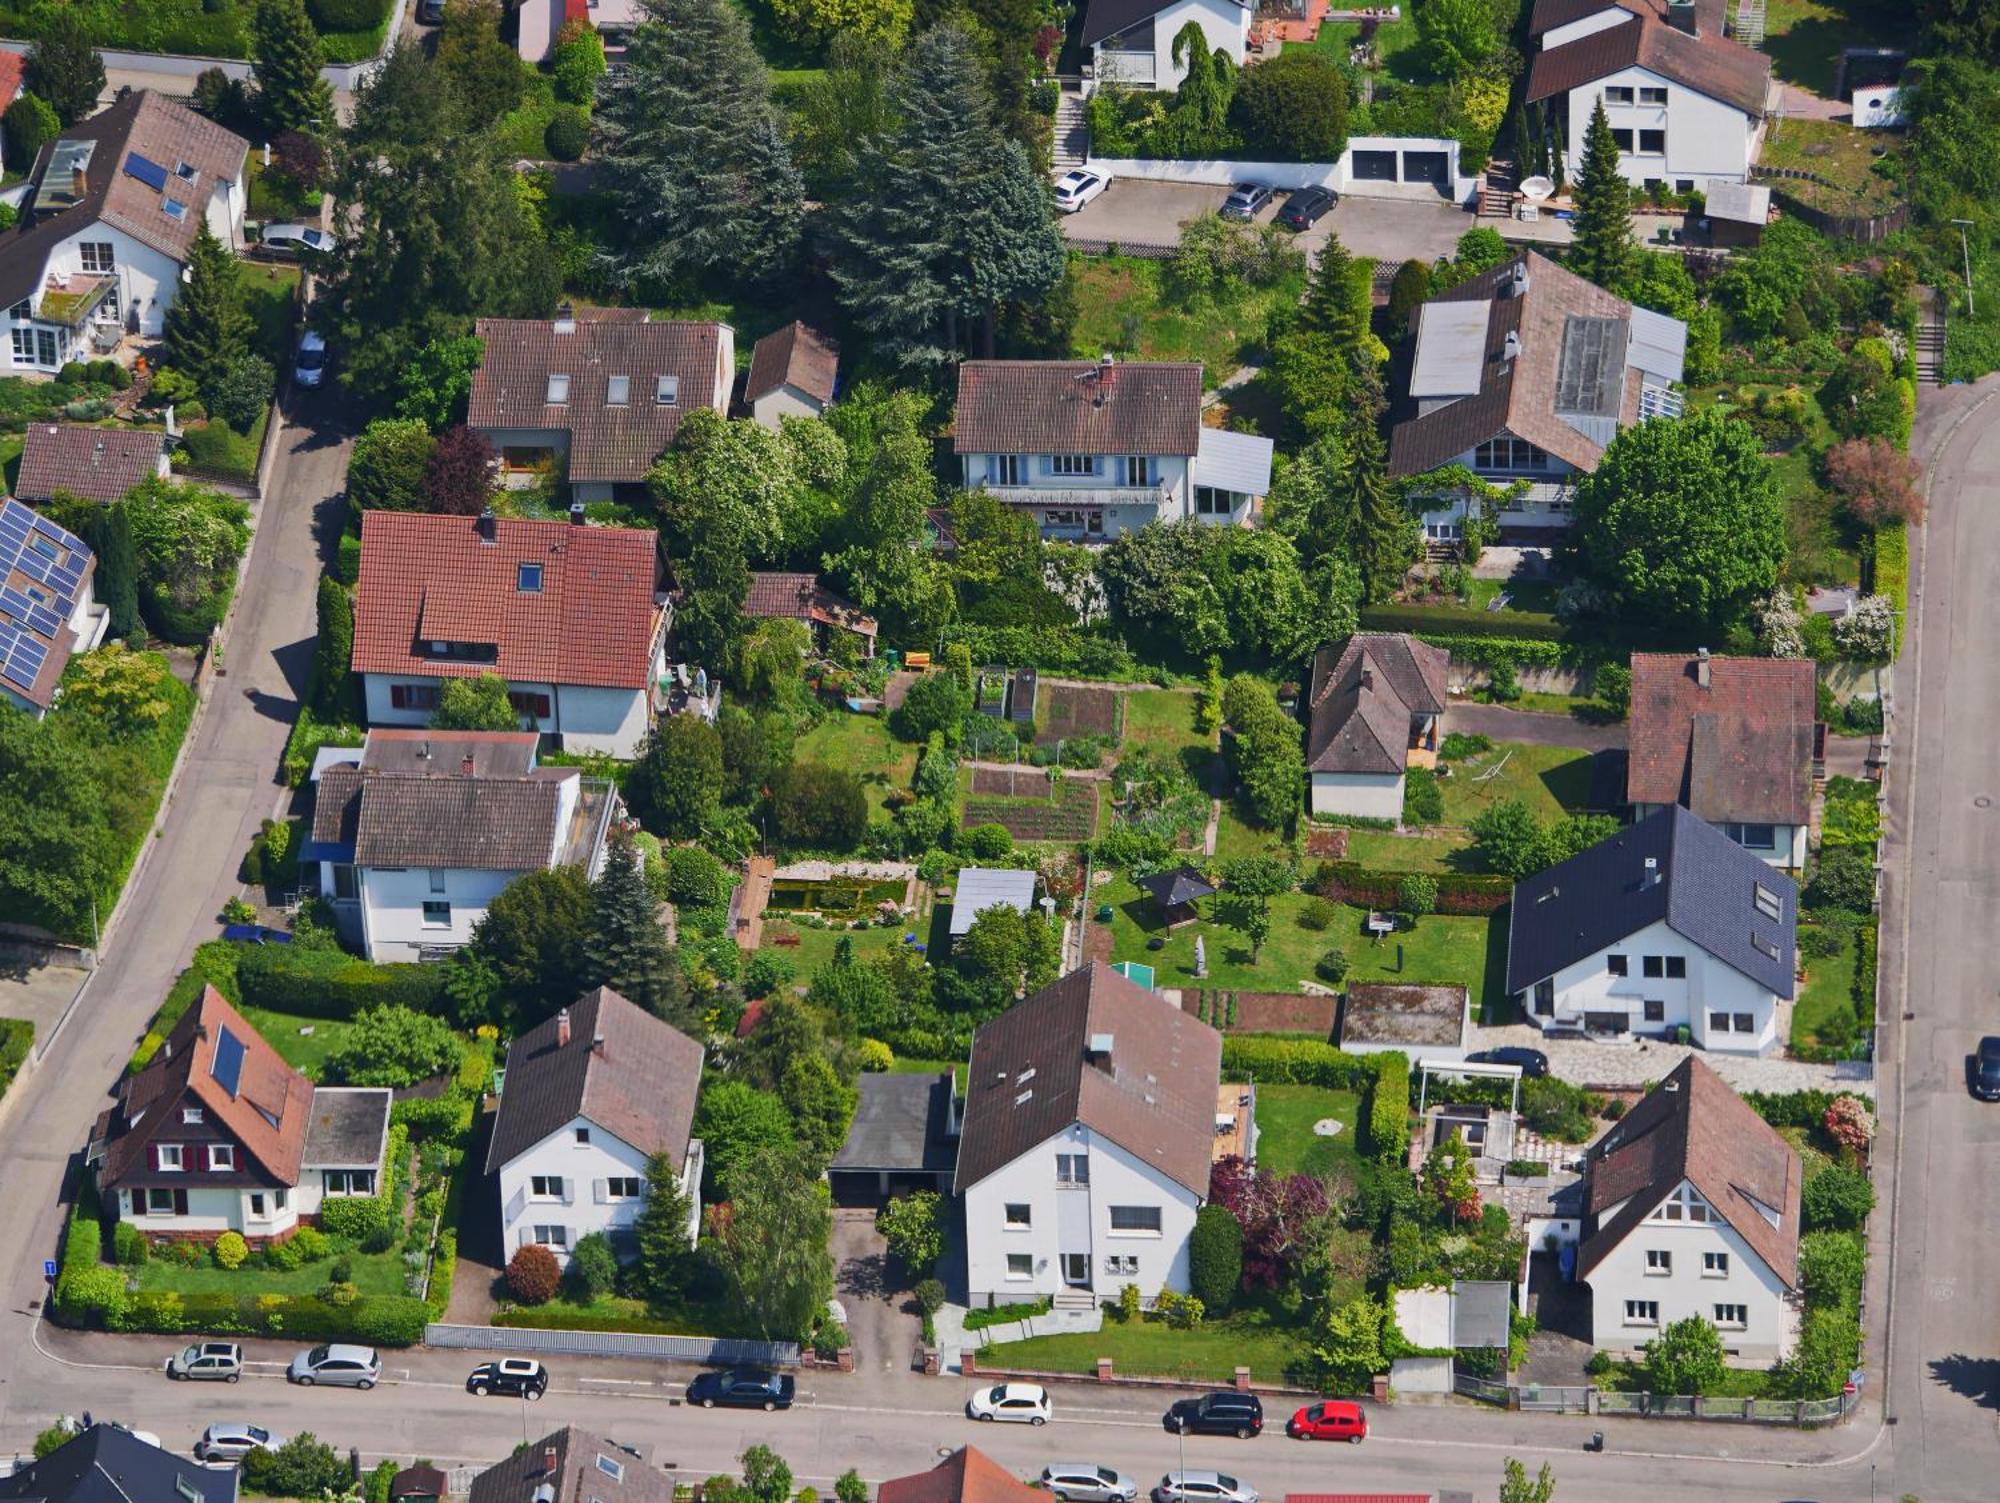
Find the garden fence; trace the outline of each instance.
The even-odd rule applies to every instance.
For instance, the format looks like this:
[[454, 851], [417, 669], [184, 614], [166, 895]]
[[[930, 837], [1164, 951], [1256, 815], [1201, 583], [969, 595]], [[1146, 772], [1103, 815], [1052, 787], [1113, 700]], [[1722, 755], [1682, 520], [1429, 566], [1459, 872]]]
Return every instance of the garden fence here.
[[536, 1328], [472, 1326], [432, 1323], [425, 1328], [424, 1344], [441, 1348], [533, 1353], [540, 1355], [624, 1357], [715, 1366], [798, 1366], [801, 1351], [795, 1343], [609, 1331], [552, 1330]]
[[1069, 249], [1085, 255], [1100, 256], [1114, 255], [1153, 260], [1168, 260], [1173, 258], [1179, 248], [1175, 245], [1146, 242], [1081, 238], [1069, 238], [1066, 243]]
[[1640, 1392], [1599, 1391], [1585, 1387], [1525, 1384], [1509, 1386], [1457, 1372], [1454, 1377], [1454, 1391], [1460, 1395], [1524, 1411], [1558, 1413], [1583, 1413], [1595, 1416], [1695, 1420], [1813, 1427], [1843, 1420], [1859, 1403], [1858, 1395], [1851, 1394], [1820, 1400], [1796, 1400], [1677, 1396], [1663, 1396]]

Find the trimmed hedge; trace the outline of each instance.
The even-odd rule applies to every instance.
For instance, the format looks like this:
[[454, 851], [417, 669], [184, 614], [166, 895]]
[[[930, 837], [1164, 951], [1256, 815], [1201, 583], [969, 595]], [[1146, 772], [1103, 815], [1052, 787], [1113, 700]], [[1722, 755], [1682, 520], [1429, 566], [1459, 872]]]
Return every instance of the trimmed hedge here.
[[446, 967], [415, 964], [372, 964], [337, 951], [299, 949], [292, 946], [248, 946], [238, 960], [238, 980], [243, 1004], [294, 1015], [345, 1020], [373, 1006], [400, 1006], [427, 1013], [442, 1013]]
[[1365, 1147], [1371, 1157], [1384, 1164], [1399, 1167], [1407, 1160], [1409, 1144], [1409, 1062], [1404, 1054], [1392, 1051], [1366, 1056], [1375, 1071], [1374, 1085], [1367, 1102]]
[[1366, 1093], [1364, 1152], [1384, 1163], [1401, 1165], [1406, 1157], [1409, 1140], [1409, 1064], [1406, 1055], [1393, 1051], [1355, 1056], [1317, 1039], [1240, 1034], [1223, 1038], [1222, 1070], [1229, 1075], [1246, 1075], [1266, 1083], [1304, 1084], [1327, 1089], [1353, 1089]]
[[1557, 642], [1509, 636], [1486, 636], [1463, 633], [1440, 633], [1424, 629], [1414, 633], [1420, 640], [1448, 651], [1455, 662], [1469, 666], [1489, 668], [1503, 665], [1533, 668], [1583, 667], [1593, 660], [1593, 652], [1573, 642]]
[[345, 1307], [328, 1304], [314, 1295], [181, 1294], [172, 1290], [130, 1294], [118, 1269], [101, 1268], [110, 1278], [100, 1291], [94, 1278], [76, 1280], [70, 1298], [55, 1303], [51, 1310], [64, 1324], [92, 1329], [169, 1334], [264, 1335], [323, 1340], [349, 1340], [379, 1346], [409, 1346], [421, 1343], [431, 1313], [424, 1301], [408, 1296], [361, 1296]]
[[0, 1019], [0, 1096], [4, 1094], [25, 1061], [35, 1036], [35, 1027], [32, 1021], [12, 1019]]
[[1000, 663], [1016, 667], [1031, 666], [1043, 672], [1063, 672], [1098, 678], [1127, 679], [1138, 676], [1139, 663], [1121, 638], [1102, 636], [1067, 627], [984, 627], [959, 623], [944, 628], [941, 639], [943, 646], [966, 645], [975, 663]]
[[671, 1322], [646, 1315], [626, 1314], [568, 1307], [558, 1301], [538, 1307], [505, 1309], [495, 1312], [490, 1322], [493, 1326], [556, 1330], [624, 1332], [665, 1335], [703, 1335], [688, 1330], [686, 1322]]
[[1420, 606], [1388, 605], [1363, 606], [1358, 615], [1363, 630], [1424, 635], [1441, 631], [1486, 638], [1514, 638], [1546, 642], [1564, 642], [1570, 640], [1569, 628], [1550, 613], [1512, 611], [1494, 612], [1473, 606]]
[[[1355, 861], [1320, 863], [1310, 889], [1319, 896], [1373, 909], [1395, 910], [1399, 904], [1399, 886], [1405, 873], [1378, 870]], [[1502, 875], [1441, 873], [1433, 875], [1438, 888], [1435, 913], [1461, 915], [1490, 915], [1510, 902], [1513, 883]]]

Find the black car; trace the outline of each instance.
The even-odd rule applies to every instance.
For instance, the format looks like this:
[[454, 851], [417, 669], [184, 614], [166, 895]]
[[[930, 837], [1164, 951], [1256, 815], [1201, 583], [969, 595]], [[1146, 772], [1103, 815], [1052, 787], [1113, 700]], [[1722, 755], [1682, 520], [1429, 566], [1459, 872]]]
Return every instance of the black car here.
[[792, 1405], [795, 1393], [795, 1379], [791, 1376], [758, 1369], [737, 1369], [701, 1373], [687, 1387], [686, 1402], [709, 1409], [716, 1406], [754, 1408], [767, 1411], [787, 1409]]
[[441, 25], [443, 18], [444, 0], [416, 0], [415, 17], [419, 24], [430, 25]]
[[1500, 1064], [1518, 1066], [1527, 1078], [1539, 1078], [1548, 1074], [1549, 1062], [1547, 1056], [1541, 1051], [1525, 1047], [1509, 1046], [1473, 1053], [1466, 1057], [1468, 1063]]
[[1261, 1433], [1263, 1418], [1262, 1402], [1255, 1394], [1232, 1391], [1220, 1391], [1174, 1402], [1164, 1417], [1164, 1428], [1172, 1432], [1192, 1434], [1228, 1435], [1247, 1440]]
[[1971, 1062], [1970, 1090], [1977, 1099], [1990, 1101], [2000, 1100], [2000, 1036], [1986, 1036], [1981, 1038]]
[[468, 1391], [477, 1395], [495, 1394], [540, 1399], [548, 1386], [548, 1374], [542, 1364], [532, 1359], [506, 1358], [481, 1364], [472, 1371], [466, 1385]]
[[1276, 216], [1278, 222], [1293, 230], [1302, 231], [1307, 230], [1338, 203], [1338, 194], [1324, 187], [1309, 187], [1293, 192]]

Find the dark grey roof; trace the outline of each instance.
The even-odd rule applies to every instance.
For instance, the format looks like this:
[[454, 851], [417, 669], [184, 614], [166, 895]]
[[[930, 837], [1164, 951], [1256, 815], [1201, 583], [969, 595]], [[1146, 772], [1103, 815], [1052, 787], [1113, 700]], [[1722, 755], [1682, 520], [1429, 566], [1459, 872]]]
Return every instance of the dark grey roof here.
[[302, 1168], [374, 1167], [380, 1163], [387, 1134], [393, 1092], [385, 1088], [321, 1087], [314, 1092], [312, 1112], [302, 1157]]
[[857, 1079], [858, 1100], [847, 1138], [829, 1166], [834, 1170], [914, 1171], [945, 1172], [953, 1167], [957, 1144], [951, 1133], [953, 1072], [933, 1074], [865, 1073]]
[[1451, 1308], [1452, 1345], [1456, 1348], [1505, 1348], [1509, 1343], [1513, 1285], [1505, 1281], [1456, 1281], [1452, 1287]]
[[[1677, 804], [1658, 812], [1564, 862], [1515, 884], [1510, 921], [1507, 988], [1518, 992], [1662, 919], [1670, 928], [1782, 998], [1793, 996], [1797, 888], [1792, 880]], [[1756, 907], [1759, 886], [1776, 898], [1781, 918], [1773, 921]]]
[[1136, 884], [1164, 907], [1176, 907], [1214, 894], [1217, 890], [1202, 874], [1184, 864], [1170, 870], [1165, 870], [1136, 879]]
[[543, 1486], [558, 1503], [673, 1503], [675, 1488], [673, 1477], [644, 1461], [633, 1449], [572, 1425], [550, 1434], [481, 1472], [472, 1482], [469, 1503], [532, 1503]]
[[192, 1503], [234, 1503], [238, 1495], [238, 1469], [211, 1469], [148, 1443], [115, 1426], [98, 1423], [42, 1459], [28, 1463], [8, 1477], [0, 1479], [0, 1499], [36, 1500], [40, 1503]]

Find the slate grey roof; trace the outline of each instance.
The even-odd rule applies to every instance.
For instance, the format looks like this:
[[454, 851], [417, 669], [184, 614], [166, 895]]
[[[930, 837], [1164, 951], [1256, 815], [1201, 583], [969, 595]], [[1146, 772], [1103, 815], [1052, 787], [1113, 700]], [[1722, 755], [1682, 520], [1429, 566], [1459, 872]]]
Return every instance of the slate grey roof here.
[[[664, 1153], [678, 1171], [684, 1164], [703, 1062], [703, 1046], [608, 988], [598, 987], [566, 1009], [570, 1042], [559, 1044], [560, 1018], [550, 1018], [514, 1040], [508, 1051], [504, 1089], [485, 1165], [489, 1175], [581, 1115], [645, 1154]], [[592, 1043], [602, 1036], [602, 1054]]]
[[1452, 1288], [1451, 1307], [1452, 1345], [1456, 1348], [1495, 1348], [1508, 1346], [1513, 1286], [1506, 1281], [1455, 1281]]
[[1026, 914], [1033, 910], [1037, 874], [1032, 870], [1000, 869], [967, 867], [961, 869], [956, 880], [949, 931], [954, 937], [967, 933], [979, 912], [1005, 903]]
[[847, 1137], [829, 1165], [834, 1170], [948, 1173], [953, 1167], [957, 1144], [950, 1131], [954, 1084], [951, 1070], [936, 1074], [864, 1073], [857, 1080], [858, 1101]]
[[532, 1503], [541, 1487], [548, 1486], [556, 1503], [673, 1503], [675, 1484], [671, 1475], [645, 1462], [633, 1449], [572, 1425], [540, 1439], [480, 1473], [472, 1482], [468, 1503]]
[[0, 1482], [0, 1498], [45, 1503], [234, 1503], [238, 1496], [238, 1468], [211, 1468], [152, 1445], [115, 1426], [99, 1422], [42, 1459], [28, 1462]]
[[359, 1087], [321, 1087], [314, 1090], [311, 1113], [301, 1162], [302, 1168], [371, 1168], [380, 1164], [387, 1135], [393, 1092], [385, 1088]]
[[[1797, 886], [1792, 880], [1677, 804], [1660, 811], [1558, 865], [1514, 884], [1510, 922], [1506, 988], [1519, 992], [1659, 921], [1783, 999], [1793, 996]], [[1777, 898], [1781, 918], [1772, 921], [1755, 905], [1759, 886]]]
[[1407, 635], [1362, 633], [1341, 642], [1324, 644], [1315, 657], [1305, 751], [1308, 771], [1397, 775], [1405, 771], [1413, 716], [1441, 714], [1445, 706], [1449, 653]]

